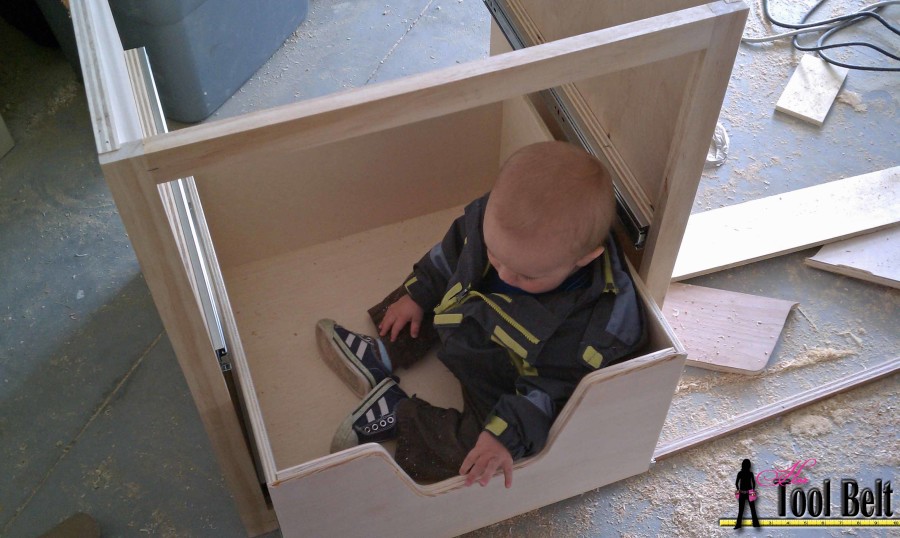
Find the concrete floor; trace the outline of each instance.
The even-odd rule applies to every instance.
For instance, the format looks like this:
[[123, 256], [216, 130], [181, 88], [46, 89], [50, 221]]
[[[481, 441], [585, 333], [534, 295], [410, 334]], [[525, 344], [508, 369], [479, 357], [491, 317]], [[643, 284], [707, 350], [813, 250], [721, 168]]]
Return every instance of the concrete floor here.
[[[104, 536], [242, 536], [243, 530], [98, 166], [83, 88], [60, 51], [40, 48], [0, 19], [0, 111], [18, 145], [0, 161], [0, 478], [0, 536], [35, 537], [78, 510], [97, 518]], [[842, 478], [853, 478], [870, 488], [876, 478], [900, 483], [899, 385], [895, 376], [656, 464], [647, 473], [474, 532], [471, 536], [682, 536], [724, 534], [716, 520], [735, 516], [731, 483], [742, 458], [752, 458], [756, 471], [814, 457], [819, 463], [805, 474], [816, 484], [830, 477], [834, 491]], [[897, 165], [900, 160], [897, 113], [900, 84], [896, 75], [850, 72], [843, 93], [858, 97], [837, 102], [823, 127], [817, 128], [774, 112], [774, 104], [800, 56], [786, 46], [742, 46], [721, 119], [731, 136], [731, 154], [725, 166], [705, 171], [694, 210], [704, 210]], [[825, 347], [854, 353], [843, 359], [751, 379], [687, 369], [662, 437], [666, 440], [897, 356], [900, 345], [900, 292], [810, 269], [801, 264], [807, 251], [696, 279], [692, 283], [798, 301], [769, 365], [800, 359], [809, 349]], [[487, 53], [488, 14], [477, 0], [395, 0], [391, 2], [312, 0], [308, 19], [264, 67], [211, 120], [481, 57]], [[886, 535], [873, 529], [830, 529], [815, 535]], [[757, 504], [762, 517], [775, 515], [774, 495], [764, 495]], [[762, 529], [765, 536], [790, 536], [802, 530]], [[862, 3], [833, 2], [839, 13]], [[886, 13], [900, 20], [900, 8]]]

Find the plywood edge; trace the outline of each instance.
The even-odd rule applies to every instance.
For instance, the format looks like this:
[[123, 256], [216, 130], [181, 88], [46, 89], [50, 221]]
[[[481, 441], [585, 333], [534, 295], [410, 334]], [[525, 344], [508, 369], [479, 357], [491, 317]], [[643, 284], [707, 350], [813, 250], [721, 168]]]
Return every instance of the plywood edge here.
[[900, 371], [900, 358], [894, 358], [878, 365], [837, 380], [733, 417], [721, 423], [703, 429], [679, 439], [659, 445], [654, 453], [654, 460], [659, 461], [685, 451], [756, 425], [833, 396], [890, 376]]
[[648, 288], [637, 274], [631, 262], [626, 257], [626, 263], [630, 274], [636, 276], [633, 279], [637, 292], [642, 299], [645, 307], [645, 315], [654, 321], [653, 325], [662, 329], [666, 339], [666, 344], [670, 344], [675, 354], [683, 358], [687, 356], [686, 350], [662, 312], [661, 307], [652, 296]]
[[118, 149], [122, 143], [142, 139], [138, 115], [125, 63], [122, 46], [107, 0], [71, 0], [70, 9], [91, 117], [97, 151], [101, 154]]
[[[494, 479], [485, 487], [465, 487], [463, 477], [456, 477], [426, 486], [413, 485], [400, 471], [399, 467], [380, 446], [370, 445], [323, 458], [304, 468], [305, 475], [294, 480], [286, 480], [270, 490], [279, 512], [282, 527], [287, 535], [360, 536], [387, 535], [408, 527], [408, 522], [427, 512], [428, 518], [418, 518], [417, 530], [423, 535], [456, 535], [646, 471], [649, 466], [684, 361], [676, 354], [656, 361], [637, 359], [592, 374], [582, 393], [576, 392], [571, 414], [562, 414], [556, 423], [565, 422], [539, 455], [515, 463], [511, 489], [504, 489], [502, 480]], [[364, 528], [330, 508], [338, 504], [352, 504], [355, 511], [372, 523]], [[389, 509], [385, 513], [385, 499], [390, 499]]]
[[[464, 487], [464, 477], [455, 477], [431, 485], [421, 485], [409, 478], [383, 446], [373, 443], [367, 443], [334, 454], [330, 454], [298, 465], [277, 471], [271, 484], [277, 486], [289, 480], [304, 477], [337, 467], [345, 462], [362, 458], [373, 457], [385, 460], [387, 464], [396, 467], [397, 473], [408, 487], [418, 495], [427, 496], [434, 496]], [[588, 393], [592, 390], [597, 390], [599, 385], [606, 381], [683, 358], [676, 353], [674, 348], [668, 348], [606, 368], [594, 372], [582, 379], [566, 406], [557, 418], [550, 430], [547, 444], [540, 454], [516, 462], [513, 469], [521, 469], [539, 462], [543, 454], [551, 450], [555, 439]]]
[[748, 12], [747, 7], [741, 3], [731, 4], [710, 4], [712, 10], [720, 15], [703, 55], [696, 56], [693, 76], [688, 80], [684, 99], [678, 112], [673, 138], [679, 142], [672, 145], [667, 156], [662, 180], [659, 184], [659, 191], [654, 198], [654, 221], [648, 236], [639, 272], [656, 302], [662, 303], [669, 284], [690, 216], [690, 209], [694, 201], [711, 139], [714, 133]]
[[274, 513], [267, 505], [229, 393], [209, 341], [209, 336], [188, 278], [157, 185], [140, 180], [142, 171], [134, 162], [103, 164], [102, 169], [130, 238], [142, 270], [170, 340], [225, 480], [234, 497], [238, 512], [248, 532], [261, 533], [272, 529], [276, 522]]
[[837, 265], [832, 263], [819, 260], [814, 257], [804, 259], [804, 263], [809, 266], [817, 269], [841, 275], [876, 284], [896, 289], [900, 289], [900, 281], [890, 278], [880, 276], [871, 272], [871, 271], [847, 265]]
[[883, 229], [900, 222], [900, 191], [896, 187], [900, 178], [900, 166], [768, 197], [691, 215], [672, 275], [674, 282], [801, 250], [829, 242]]
[[351, 90], [333, 95], [190, 127], [147, 140], [143, 151], [155, 181], [162, 182], [181, 176], [198, 174], [197, 168], [211, 160], [245, 158], [250, 150], [273, 152], [308, 147], [435, 117], [590, 77], [656, 61], [706, 48], [717, 16], [706, 5], [684, 10], [468, 63]]
[[[250, 535], [262, 534], [276, 529], [278, 524], [274, 511], [268, 506], [256, 477], [256, 470], [244, 440], [234, 405], [224, 387], [222, 373], [216, 368], [210, 371], [209, 363], [214, 361], [214, 352], [208, 337], [208, 321], [201, 315], [200, 320], [206, 330], [205, 334], [196, 331], [196, 315], [201, 310], [189, 251], [190, 246], [182, 232], [180, 216], [175, 206], [175, 192], [171, 183], [163, 185], [149, 193], [123, 192], [122, 183], [135, 178], [103, 166], [103, 170], [139, 258], [143, 260], [142, 267], [172, 341], [202, 421], [235, 501], [241, 521]], [[127, 119], [140, 129], [141, 138], [155, 135], [166, 129], [150, 72], [142, 70], [140, 54], [131, 49], [122, 56], [126, 72], [123, 87], [132, 92], [133, 111], [119, 111], [121, 120]], [[166, 286], [168, 292], [164, 294], [156, 276], [159, 266], [164, 266], [166, 248], [148, 247], [151, 241], [135, 232], [136, 228], [149, 225], [153, 218], [141, 219], [155, 213], [140, 203], [145, 200], [153, 208], [153, 191], [157, 191], [168, 229], [190, 289], [190, 298], [179, 298], [174, 286]], [[190, 359], [185, 358], [185, 336], [192, 341]], [[195, 354], [198, 346], [202, 347], [204, 342], [209, 347], [206, 353]], [[191, 359], [200, 360], [202, 367], [195, 364], [186, 366]], [[153, 259], [153, 268], [148, 266], [147, 259]], [[167, 270], [177, 272], [169, 264]], [[164, 229], [157, 222], [157, 231]], [[116, 153], [115, 148], [105, 154]], [[183, 316], [187, 316], [190, 322], [185, 322]]]
[[[194, 276], [193, 264], [187, 250], [197, 248], [209, 263], [208, 276], [221, 307], [222, 321], [231, 340], [229, 349], [244, 397], [246, 410], [250, 418], [253, 432], [266, 479], [275, 476], [274, 464], [256, 394], [247, 364], [216, 254], [207, 226], [202, 204], [197, 191], [194, 178], [189, 176], [180, 181], [187, 197], [194, 210], [197, 220], [194, 224], [198, 236], [196, 245], [191, 245], [184, 234], [180, 216], [175, 206], [175, 198], [180, 192], [176, 193], [171, 183], [160, 185], [160, 195], [171, 225], [171, 230], [185, 266], [185, 274], [189, 278], [194, 295], [198, 294], [198, 283]], [[126, 66], [133, 90], [143, 137], [150, 137], [167, 131], [151, 74], [143, 69], [140, 55], [137, 50], [125, 51]], [[203, 316], [203, 320], [208, 332], [210, 321]], [[201, 303], [197, 298], [197, 309]]]
[[805, 259], [804, 263], [808, 266], [838, 274], [894, 288], [900, 290], [900, 226], [894, 226], [884, 230], [829, 244], [822, 247], [816, 255]]

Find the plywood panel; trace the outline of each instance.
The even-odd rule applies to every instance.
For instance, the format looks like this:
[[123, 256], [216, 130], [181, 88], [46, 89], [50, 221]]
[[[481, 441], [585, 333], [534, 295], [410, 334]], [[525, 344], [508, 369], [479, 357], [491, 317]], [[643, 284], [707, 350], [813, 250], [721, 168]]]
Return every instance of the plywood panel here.
[[540, 117], [529, 99], [523, 96], [511, 99], [503, 102], [503, 134], [500, 147], [500, 165], [504, 163], [509, 156], [519, 148], [529, 144], [553, 140], [553, 136]]
[[[621, 174], [623, 181], [636, 181], [642, 192], [633, 194], [638, 200], [648, 200], [652, 207], [660, 190], [670, 149], [677, 141], [673, 136], [688, 80], [693, 74], [694, 57], [688, 55], [577, 82], [573, 85], [588, 109], [578, 114], [593, 114], [601, 132], [593, 134], [612, 153], [608, 157], [614, 162], [623, 161], [625, 172]], [[655, 2], [639, 2], [617, 1], [567, 3], [563, 10], [556, 4], [532, 0], [507, 0], [510, 9], [530, 19], [526, 25], [533, 33], [528, 37], [538, 44], [706, 3], [693, 0]]]
[[706, 0], [659, 0], [643, 2], [636, 2], [632, 0], [615, 0], [568, 2], [564, 5], [543, 0], [519, 0], [517, 1], [535, 22], [545, 40], [550, 41], [651, 17], [687, 8], [706, 4]]
[[122, 46], [107, 0], [82, 0], [71, 3], [70, 13], [79, 50], [79, 56], [91, 117], [96, 147], [99, 154], [116, 150], [123, 144], [140, 140], [142, 136], [136, 107], [125, 63]]
[[180, 365], [226, 482], [232, 491], [238, 513], [248, 533], [255, 535], [273, 530], [277, 525], [274, 512], [266, 502], [249, 449], [244, 439], [232, 401], [215, 358], [179, 248], [180, 239], [173, 235], [173, 223], [163, 200], [167, 189], [154, 186], [141, 162], [127, 161], [111, 162], [103, 157], [113, 157], [125, 143], [139, 143], [149, 122], [140, 114], [148, 112], [148, 97], [141, 87], [134, 88], [108, 3], [104, 0], [74, 0], [70, 6], [91, 116], [97, 150], [101, 157], [103, 171]]
[[790, 78], [782, 94], [776, 104], [776, 110], [814, 124], [818, 126], [822, 125], [850, 69], [830, 64], [811, 54], [805, 54]]
[[703, 287], [673, 283], [669, 287], [662, 310], [668, 322], [688, 352], [687, 365], [715, 370], [749, 374], [759, 373], [766, 367], [789, 313], [796, 302], [769, 298]]
[[[639, 272], [657, 301], [661, 301], [667, 288], [715, 125], [746, 16], [746, 7], [740, 2], [727, 0], [702, 6], [721, 17], [706, 47], [700, 52], [688, 51], [684, 54], [672, 54], [658, 61], [649, 61], [558, 87], [592, 146], [598, 147], [612, 167], [618, 186], [634, 211], [646, 222], [652, 222]], [[519, 31], [525, 44], [535, 46], [579, 32], [651, 14], [631, 3], [599, 2], [561, 8], [557, 5], [517, 0], [497, 0]], [[641, 4], [655, 15], [683, 6], [673, 2]], [[666, 47], [687, 38], [682, 34]], [[682, 12], [674, 12], [667, 16], [674, 17]]]
[[676, 281], [800, 250], [843, 238], [847, 238], [888, 227], [900, 221], [900, 166], [889, 169], [844, 179], [761, 199], [696, 214], [690, 217], [672, 277]]
[[[253, 380], [277, 468], [290, 467], [328, 454], [331, 440], [338, 425], [360, 401], [320, 359], [314, 329], [319, 318], [331, 318], [352, 329], [374, 334], [375, 330], [366, 311], [402, 283], [416, 261], [442, 237], [454, 219], [463, 212], [461, 206], [379, 228], [224, 271], [225, 280], [247, 361]], [[437, 405], [457, 406], [461, 403], [457, 381], [435, 358], [407, 372], [400, 371], [401, 387]]]
[[[285, 536], [401, 536], [411, 533], [421, 536], [454, 536], [647, 470], [674, 389], [683, 365], [682, 357], [671, 354], [666, 358], [641, 358], [596, 372], [584, 380], [551, 430], [547, 447], [539, 456], [516, 462], [511, 489], [504, 489], [502, 480], [493, 479], [486, 487], [464, 487], [462, 477], [449, 479], [430, 486], [419, 486], [412, 482], [381, 447], [370, 444], [304, 465], [287, 473], [271, 492]], [[352, 517], [334, 506], [351, 506], [355, 509]]]
[[651, 212], [655, 209], [671, 148], [680, 143], [674, 136], [680, 106], [684, 99], [688, 80], [697, 73], [693, 69], [697, 55], [686, 55], [607, 76], [599, 77], [580, 82], [575, 85], [597, 119], [606, 136], [613, 145], [632, 176], [636, 180], [649, 204]]
[[805, 260], [806, 264], [816, 268], [899, 289], [900, 289], [900, 227], [895, 226], [889, 229], [826, 245], [822, 247], [816, 255]]
[[466, 203], [487, 191], [498, 170], [502, 104], [491, 105], [315, 148], [282, 155], [277, 159], [230, 162], [210, 167], [206, 175], [196, 178], [219, 261], [225, 269], [401, 220], [425, 214], [454, 205]]

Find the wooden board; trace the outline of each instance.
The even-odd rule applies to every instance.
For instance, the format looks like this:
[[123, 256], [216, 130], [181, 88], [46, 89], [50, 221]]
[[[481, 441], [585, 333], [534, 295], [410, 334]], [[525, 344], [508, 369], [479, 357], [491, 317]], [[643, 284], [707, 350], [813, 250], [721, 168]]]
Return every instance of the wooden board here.
[[818, 126], [822, 125], [848, 73], [848, 69], [830, 64], [811, 54], [806, 54], [802, 58], [776, 104], [776, 110], [814, 124]]
[[311, 149], [297, 149], [273, 159], [230, 161], [211, 164], [202, 174], [195, 177], [219, 260], [224, 269], [288, 252], [471, 201], [488, 190], [499, 169], [498, 152], [501, 144], [502, 102], [348, 139]]
[[[157, 184], [188, 175], [199, 177], [207, 165], [251, 159], [260, 160], [345, 139], [441, 116], [587, 78], [621, 71], [690, 53], [719, 47], [718, 27], [723, 19], [743, 23], [745, 7], [727, 7], [717, 3], [688, 9], [564, 39], [493, 57], [358, 88], [331, 95], [180, 129], [124, 148], [119, 158], [143, 158]], [[705, 139], [700, 163], [702, 168], [708, 143]], [[733, 53], [725, 64], [733, 63]]]
[[765, 368], [785, 323], [787, 316], [796, 302], [769, 298], [697, 286], [674, 283], [669, 286], [662, 312], [688, 352], [687, 365], [714, 370], [750, 374], [757, 374]]
[[722, 208], [695, 214], [690, 217], [671, 279], [677, 281], [737, 266], [889, 227], [900, 220], [900, 167], [892, 168]]
[[900, 289], [900, 225], [885, 230], [830, 244], [822, 247], [816, 255], [805, 260], [807, 265], [824, 270], [895, 288]]
[[900, 369], [900, 358], [894, 358], [883, 363], [815, 388], [800, 393], [731, 418], [721, 423], [704, 428], [692, 434], [659, 446], [654, 454], [654, 459], [658, 461], [745, 429], [833, 396], [896, 374]]
[[381, 445], [367, 444], [314, 461], [286, 472], [270, 490], [285, 537], [338, 536], [343, 538], [379, 536], [455, 536], [647, 470], [674, 388], [683, 367], [683, 359], [673, 353], [667, 357], [646, 356], [601, 370], [584, 379], [551, 429], [547, 446], [539, 455], [516, 462], [511, 489], [504, 489], [502, 480], [494, 479], [486, 486], [465, 488], [463, 476], [424, 486], [412, 482]]
[[[274, 512], [268, 505], [257, 477], [255, 466], [211, 347], [204, 320], [197, 309], [197, 301], [180, 249], [181, 239], [172, 233], [176, 228], [167, 200], [171, 193], [157, 188], [141, 190], [141, 179], [147, 172], [127, 163], [120, 165], [105, 163], [103, 171], [163, 321], [224, 477], [233, 495], [238, 513], [248, 533], [255, 536], [278, 527]], [[143, 136], [150, 136], [153, 124], [148, 115], [154, 104], [138, 79], [141, 74], [129, 70], [108, 4], [105, 0], [79, 0], [72, 2], [71, 11], [98, 154], [113, 155], [125, 144], [140, 143]], [[192, 305], [185, 309], [172, 308], [171, 304]], [[134, 68], [133, 54], [128, 63]]]
[[116, 150], [123, 144], [139, 142], [142, 137], [135, 101], [127, 73], [122, 45], [107, 0], [81, 0], [71, 4], [70, 11], [79, 52], [79, 57], [94, 131], [95, 143], [100, 154]]
[[[708, 4], [706, 8], [718, 12], [722, 18], [710, 40], [714, 45], [701, 52], [675, 55], [556, 87], [557, 94], [580, 126], [585, 141], [610, 168], [618, 189], [633, 211], [651, 225], [645, 246], [639, 255], [631, 257], [657, 302], [662, 302], [688, 218], [726, 88], [746, 16], [744, 4], [728, 6], [729, 2]], [[537, 0], [497, 0], [519, 31], [526, 46], [549, 42], [598, 28], [603, 28], [665, 13], [672, 10], [697, 5], [695, 0], [656, 2], [579, 2], [567, 4], [563, 11], [554, 4]]]
[[[352, 329], [372, 334], [375, 330], [367, 314], [367, 309], [381, 300], [401, 283], [417, 260], [442, 237], [454, 219], [463, 212], [460, 206], [320, 244], [225, 271], [225, 282], [256, 393], [247, 396], [257, 399], [277, 469], [284, 469], [327, 455], [332, 437], [338, 425], [360, 401], [326, 365], [319, 355], [314, 332], [318, 318], [331, 318]], [[437, 405], [452, 407], [462, 404], [457, 381], [437, 360], [427, 360], [408, 371], [400, 371], [401, 387]]]

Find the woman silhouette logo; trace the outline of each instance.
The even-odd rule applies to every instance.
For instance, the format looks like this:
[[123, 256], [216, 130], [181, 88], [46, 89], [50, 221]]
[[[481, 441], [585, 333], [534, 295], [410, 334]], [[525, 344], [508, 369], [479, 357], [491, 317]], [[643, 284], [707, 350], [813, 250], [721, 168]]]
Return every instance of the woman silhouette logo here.
[[756, 483], [755, 478], [750, 470], [752, 464], [749, 459], [744, 459], [742, 463], [742, 468], [737, 475], [735, 483], [736, 490], [735, 494], [739, 507], [735, 529], [741, 528], [745, 501], [749, 503], [752, 519], [753, 527], [760, 527], [755, 508], [755, 501], [757, 497], [756, 490]]

